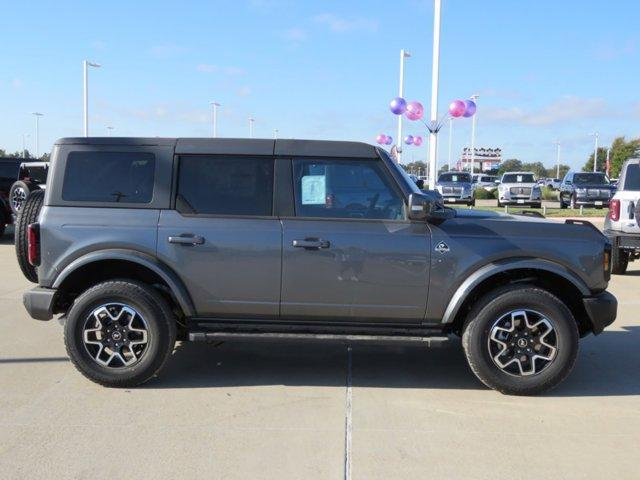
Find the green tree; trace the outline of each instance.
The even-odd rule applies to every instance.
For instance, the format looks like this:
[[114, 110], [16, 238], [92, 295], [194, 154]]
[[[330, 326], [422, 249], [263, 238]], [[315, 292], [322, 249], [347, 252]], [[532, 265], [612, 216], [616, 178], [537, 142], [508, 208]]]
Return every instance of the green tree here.
[[611, 168], [610, 174], [612, 178], [618, 178], [620, 174], [624, 162], [630, 158], [632, 158], [640, 156], [640, 138], [633, 139], [625, 142], [625, 137], [618, 137], [612, 142], [610, 158]]
[[563, 179], [564, 177], [570, 169], [569, 165], [564, 164], [560, 164], [559, 169], [559, 175], [556, 177], [557, 172], [557, 168], [555, 166], [547, 169], [546, 177], [549, 178], [555, 178]]
[[[598, 159], [597, 170], [603, 172], [605, 168], [606, 156], [606, 148], [602, 147], [598, 147]], [[593, 164], [594, 154], [592, 153], [585, 164], [582, 169], [583, 172], [593, 172]]]
[[440, 175], [449, 171], [449, 168], [447, 164], [441, 166], [438, 172], [438, 175]]
[[521, 161], [517, 159], [507, 159], [500, 164], [500, 168], [498, 170], [498, 174], [501, 175], [506, 172], [513, 171], [519, 171], [523, 169], [523, 165]]
[[537, 178], [545, 178], [547, 173], [546, 167], [540, 162], [534, 162], [532, 163], [523, 163], [521, 167], [522, 171], [530, 171], [535, 174]]

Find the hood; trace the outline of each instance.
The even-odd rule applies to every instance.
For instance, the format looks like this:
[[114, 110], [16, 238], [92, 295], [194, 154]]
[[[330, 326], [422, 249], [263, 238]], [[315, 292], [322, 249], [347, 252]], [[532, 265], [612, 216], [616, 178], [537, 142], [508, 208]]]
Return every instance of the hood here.
[[539, 187], [541, 186], [537, 183], [533, 182], [534, 183], [519, 183], [513, 182], [515, 183], [501, 183], [500, 186], [505, 186], [510, 188], [515, 187], [531, 188], [535, 187]]

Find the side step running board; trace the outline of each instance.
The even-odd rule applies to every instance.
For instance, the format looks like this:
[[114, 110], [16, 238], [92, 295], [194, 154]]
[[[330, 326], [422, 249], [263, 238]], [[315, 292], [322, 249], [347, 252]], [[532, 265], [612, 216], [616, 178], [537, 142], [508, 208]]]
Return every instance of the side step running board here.
[[450, 339], [445, 336], [407, 336], [357, 335], [347, 334], [343, 335], [333, 334], [293, 333], [271, 333], [257, 332], [253, 333], [239, 332], [190, 332], [188, 336], [190, 341], [211, 343], [228, 341], [267, 342], [326, 342], [348, 344], [383, 344], [387, 345], [420, 344], [429, 347], [441, 346]]

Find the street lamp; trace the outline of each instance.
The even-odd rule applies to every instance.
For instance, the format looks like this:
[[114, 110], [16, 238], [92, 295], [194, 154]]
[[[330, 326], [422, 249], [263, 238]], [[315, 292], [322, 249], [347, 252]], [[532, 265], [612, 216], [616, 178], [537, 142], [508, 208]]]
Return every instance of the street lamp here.
[[221, 105], [220, 103], [213, 101], [209, 103], [211, 104], [213, 109], [212, 116], [213, 129], [212, 134], [213, 132], [213, 138], [217, 138], [217, 110]]
[[[438, 120], [438, 98], [439, 76], [440, 31], [441, 5], [441, 0], [434, 0], [434, 18], [432, 70], [432, 83], [431, 100], [430, 119], [432, 124], [436, 124]], [[430, 131], [429, 148], [429, 190], [435, 190], [436, 173], [437, 163], [437, 131]]]
[[594, 136], [595, 140], [594, 149], [594, 157], [593, 172], [597, 172], [597, 165], [598, 147], [599, 135], [598, 131], [593, 133], [589, 134], [589, 136]]
[[[475, 163], [475, 148], [476, 126], [476, 122], [477, 114], [473, 116], [472, 120], [471, 141], [471, 174], [474, 175]], [[470, 98], [473, 102], [477, 104], [477, 99], [479, 98], [479, 94], [473, 94]]]
[[274, 129], [274, 139], [278, 139], [278, 135], [279, 131], [278, 129]]
[[113, 126], [106, 126], [106, 128], [108, 131], [108, 136], [110, 137], [112, 136], [112, 132], [114, 128]]
[[89, 136], [88, 113], [88, 67], [93, 67], [98, 68], [102, 65], [95, 63], [91, 62], [87, 60], [83, 60], [83, 81], [84, 85], [83, 118], [84, 136], [87, 137]]
[[555, 142], [556, 147], [557, 165], [556, 175], [556, 179], [560, 177], [559, 172], [560, 174], [560, 147], [561, 145], [559, 140]]
[[22, 152], [23, 158], [26, 158], [26, 138], [30, 137], [30, 134], [23, 134], [22, 137], [23, 140], [22, 145]]
[[452, 147], [453, 125], [453, 117], [449, 117], [449, 128], [448, 149], [448, 171], [451, 171], [451, 165]]
[[249, 138], [253, 138], [253, 125], [255, 120], [253, 117], [249, 117], [248, 119], [249, 127]]
[[39, 118], [44, 115], [45, 114], [43, 114], [39, 112], [34, 112], [32, 113], [36, 118], [36, 158], [39, 158]]
[[[400, 49], [400, 63], [399, 86], [399, 97], [403, 99], [404, 93], [404, 60], [412, 55], [403, 49]], [[397, 143], [396, 141], [397, 149], [397, 162], [401, 164], [402, 144], [403, 135], [402, 130], [403, 116], [399, 114], [398, 118]]]

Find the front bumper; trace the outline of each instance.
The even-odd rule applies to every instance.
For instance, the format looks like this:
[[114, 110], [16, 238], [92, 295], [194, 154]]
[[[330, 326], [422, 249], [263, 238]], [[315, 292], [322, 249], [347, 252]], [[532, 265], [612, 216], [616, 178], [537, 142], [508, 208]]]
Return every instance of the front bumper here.
[[58, 290], [41, 287], [36, 287], [23, 293], [23, 303], [27, 311], [32, 318], [38, 320], [51, 320], [53, 317], [53, 311], [55, 296]]
[[463, 204], [471, 203], [473, 200], [471, 196], [444, 196], [443, 194], [443, 201], [446, 203], [465, 203]]
[[613, 323], [617, 314], [617, 299], [610, 293], [605, 291], [593, 297], [588, 297], [583, 299], [583, 302], [587, 315], [592, 326], [592, 332], [596, 335], [602, 332], [605, 328]]
[[609, 202], [611, 197], [594, 197], [580, 196], [576, 196], [576, 204], [578, 205], [596, 207], [608, 207]]

